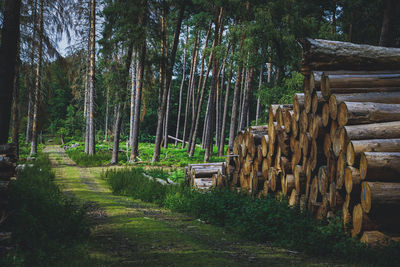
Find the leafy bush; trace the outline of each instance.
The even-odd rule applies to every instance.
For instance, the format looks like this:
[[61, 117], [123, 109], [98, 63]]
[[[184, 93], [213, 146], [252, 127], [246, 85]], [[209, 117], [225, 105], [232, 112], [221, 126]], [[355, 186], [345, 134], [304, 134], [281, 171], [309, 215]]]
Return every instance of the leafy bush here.
[[10, 184], [10, 193], [9, 216], [6, 226], [8, 230], [12, 232], [12, 238], [17, 245], [18, 253], [23, 259], [24, 264], [31, 265], [46, 262], [50, 262], [58, 256], [63, 250], [67, 249], [88, 237], [89, 231], [89, 227], [86, 218], [86, 210], [64, 195], [58, 187], [53, 182], [54, 174], [51, 168], [51, 164], [47, 156], [39, 155], [35, 162], [33, 167], [27, 167], [19, 174], [18, 179]]
[[279, 246], [306, 252], [311, 255], [326, 256], [343, 259], [354, 262], [364, 262], [369, 264], [390, 265], [400, 262], [400, 244], [396, 244], [391, 247], [383, 249], [369, 249], [355, 239], [349, 238], [346, 234], [339, 217], [330, 220], [318, 221], [306, 212], [302, 212], [297, 208], [289, 208], [287, 200], [279, 201], [272, 197], [254, 199], [245, 194], [232, 192], [225, 189], [219, 190], [215, 189], [205, 193], [188, 188], [183, 185], [177, 186], [164, 186], [141, 176], [142, 169], [110, 170], [104, 174], [114, 193], [126, 195], [145, 201], [153, 202], [175, 211], [189, 214], [209, 223], [222, 226], [233, 232], [238, 233], [250, 239], [260, 241], [270, 241]]

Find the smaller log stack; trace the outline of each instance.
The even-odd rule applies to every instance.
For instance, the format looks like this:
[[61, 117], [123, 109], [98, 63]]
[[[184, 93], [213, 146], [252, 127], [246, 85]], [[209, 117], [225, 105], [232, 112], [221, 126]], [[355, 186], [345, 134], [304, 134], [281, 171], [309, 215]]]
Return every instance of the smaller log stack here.
[[14, 144], [7, 144], [5, 145], [0, 145], [0, 221], [6, 216], [6, 212], [8, 203], [8, 186], [11, 178], [15, 176], [15, 171], [17, 160], [17, 146]]
[[213, 187], [222, 187], [227, 185], [227, 182], [225, 174], [225, 162], [219, 162], [217, 163], [191, 164], [187, 165], [189, 166], [185, 168], [185, 181], [192, 187], [196, 188], [200, 190], [207, 190]]
[[284, 196], [288, 196], [290, 205], [299, 205], [302, 209], [306, 208], [319, 219], [342, 213], [343, 222], [353, 236], [362, 236], [361, 240], [372, 243], [379, 239], [375, 231], [398, 234], [398, 227], [400, 220], [400, 49], [369, 46], [332, 41], [307, 39], [302, 42], [303, 48], [302, 72], [304, 76], [304, 92], [293, 95], [293, 105], [271, 105], [269, 112], [269, 124], [264, 126], [251, 127], [236, 136], [232, 149], [227, 151], [226, 172], [227, 180], [231, 189], [243, 190], [255, 196], [273, 194], [280, 199]]

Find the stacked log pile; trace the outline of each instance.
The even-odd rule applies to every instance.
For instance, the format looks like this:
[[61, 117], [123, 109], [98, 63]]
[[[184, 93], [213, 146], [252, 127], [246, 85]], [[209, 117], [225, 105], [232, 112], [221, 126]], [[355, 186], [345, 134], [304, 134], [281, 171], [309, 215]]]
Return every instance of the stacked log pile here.
[[220, 162], [216, 163], [191, 164], [189, 164], [185, 169], [185, 181], [191, 186], [200, 190], [207, 190], [213, 187], [222, 187], [227, 185], [225, 173], [225, 162]]
[[304, 76], [304, 93], [294, 94], [293, 105], [271, 105], [269, 112], [269, 123], [265, 126], [250, 127], [236, 136], [232, 150], [227, 150], [226, 173], [226, 180], [231, 189], [244, 190], [255, 196], [274, 194], [279, 198], [288, 196], [290, 205], [299, 205], [302, 209], [307, 208], [317, 219], [342, 214], [343, 222], [353, 236], [362, 236], [361, 240], [372, 243], [378, 240], [376, 230], [382, 231], [397, 232], [400, 219], [400, 49], [368, 46], [331, 41], [306, 39], [302, 42], [303, 48], [302, 72]]
[[8, 203], [8, 186], [11, 178], [15, 176], [15, 171], [17, 160], [17, 146], [13, 144], [7, 144], [5, 145], [0, 145], [0, 223], [6, 216], [6, 210]]

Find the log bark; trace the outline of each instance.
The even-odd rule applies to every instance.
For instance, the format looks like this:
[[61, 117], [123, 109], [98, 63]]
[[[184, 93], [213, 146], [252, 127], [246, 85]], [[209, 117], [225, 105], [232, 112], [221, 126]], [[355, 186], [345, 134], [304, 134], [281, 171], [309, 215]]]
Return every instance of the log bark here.
[[338, 125], [340, 126], [360, 124], [367, 124], [381, 122], [400, 121], [400, 104], [386, 104], [382, 103], [360, 102], [346, 102], [348, 101], [340, 103], [338, 110]]
[[362, 152], [360, 160], [360, 171], [362, 180], [373, 181], [400, 181], [400, 152]]
[[305, 98], [304, 93], [297, 93], [294, 95], [293, 102], [293, 114], [295, 118], [296, 121], [298, 121], [300, 116], [301, 111], [304, 109], [304, 100]]
[[346, 133], [347, 137], [351, 140], [356, 140], [377, 139], [381, 139], [400, 138], [400, 124], [399, 120], [394, 122], [375, 123], [364, 125], [356, 125], [344, 126]]
[[383, 212], [392, 213], [400, 209], [400, 183], [374, 182], [362, 182], [361, 191], [361, 204], [364, 212], [369, 213], [379, 212], [379, 213]]
[[345, 42], [306, 38], [302, 40], [303, 52], [302, 65], [306, 67], [310, 70], [383, 70], [396, 70], [400, 69], [400, 48], [386, 48], [368, 45], [362, 45]]
[[383, 139], [361, 140], [356, 140], [350, 141], [347, 147], [346, 154], [347, 164], [351, 166], [355, 164], [359, 164], [360, 156], [362, 152], [400, 152], [400, 138], [394, 138], [392, 139]]

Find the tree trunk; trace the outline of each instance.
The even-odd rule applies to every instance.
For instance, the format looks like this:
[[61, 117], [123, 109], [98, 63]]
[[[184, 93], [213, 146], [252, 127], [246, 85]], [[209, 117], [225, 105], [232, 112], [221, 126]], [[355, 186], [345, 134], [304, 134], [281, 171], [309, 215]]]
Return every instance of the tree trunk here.
[[37, 0], [35, 0], [33, 6], [34, 11], [33, 12], [33, 29], [31, 47], [31, 64], [30, 76], [28, 92], [28, 98], [27, 117], [26, 138], [26, 143], [30, 143], [32, 138], [31, 139], [32, 129], [32, 117], [33, 99], [33, 95], [35, 75], [33, 70], [35, 62], [34, 63], [35, 55], [35, 45], [37, 29]]
[[133, 49], [132, 55], [131, 72], [131, 85], [130, 104], [130, 131], [129, 140], [130, 146], [132, 146], [133, 140], [133, 136], [134, 122], [133, 124], [134, 119], [135, 105], [136, 85], [137, 65], [137, 58], [136, 49]]
[[[90, 120], [88, 115], [89, 107], [89, 75], [90, 55], [90, 42], [88, 42], [87, 52], [86, 61], [85, 85], [85, 89], [84, 94], [85, 94], [84, 99], [84, 108], [85, 128], [85, 153], [89, 155], [89, 143], [90, 129], [89, 124], [90, 126]], [[88, 38], [90, 39], [90, 30]]]
[[[123, 108], [122, 105], [120, 102], [117, 105], [117, 110], [116, 117], [114, 125], [114, 140], [113, 145], [112, 158], [110, 164], [112, 164], [113, 165], [118, 163], [119, 142], [120, 137], [120, 133], [122, 121], [123, 114], [125, 109], [125, 103]], [[122, 112], [121, 110], [122, 108]]]
[[165, 115], [164, 132], [164, 141], [163, 146], [165, 149], [168, 148], [168, 122], [170, 106], [170, 97], [171, 85], [170, 85], [168, 90], [167, 105]]
[[[188, 151], [189, 153], [189, 157], [191, 157], [194, 155], [196, 143], [197, 135], [200, 122], [201, 110], [206, 86], [212, 62], [212, 56], [214, 52], [215, 42], [213, 42], [212, 48], [212, 52], [209, 57], [209, 62], [207, 67], [207, 71], [201, 87], [200, 92], [197, 96], [196, 100], [195, 119], [196, 120], [192, 121], [191, 130], [190, 134]], [[207, 115], [204, 120], [204, 124], [208, 123], [207, 122]], [[203, 133], [205, 132], [204, 130]]]
[[0, 144], [6, 144], [8, 141], [10, 122], [12, 97], [14, 81], [16, 60], [17, 58], [17, 48], [19, 33], [21, 0], [7, 0], [4, 2], [3, 27], [1, 36], [0, 59], [0, 84], [1, 88], [0, 93]]
[[30, 155], [32, 156], [37, 154], [37, 141], [38, 131], [37, 127], [38, 119], [38, 112], [40, 88], [41, 74], [41, 70], [43, 51], [42, 53], [43, 45], [43, 0], [40, 0], [39, 5], [39, 25], [38, 32], [39, 36], [38, 53], [38, 59], [36, 71], [35, 87], [34, 98], [33, 120], [32, 131], [32, 138]]
[[[258, 88], [258, 92], [260, 92], [260, 90], [262, 83], [263, 72], [264, 68], [264, 64], [262, 64], [260, 69], [259, 82]], [[258, 96], [257, 99], [256, 116], [256, 125], [258, 125], [258, 121], [260, 109], [260, 96]]]
[[[141, 43], [140, 48], [138, 64], [138, 73], [136, 83], [136, 91], [134, 108], [133, 129], [130, 160], [135, 162], [138, 157], [139, 126], [140, 122], [140, 110], [141, 104], [142, 90], [144, 79], [144, 74], [146, 54], [146, 38], [144, 38]], [[143, 22], [142, 20], [142, 24], [146, 24]]]
[[[184, 45], [184, 49], [183, 66], [182, 77], [179, 94], [178, 114], [177, 119], [177, 124], [175, 138], [178, 139], [179, 137], [180, 120], [181, 118], [182, 100], [183, 88], [185, 80], [186, 72], [186, 54], [188, 41], [189, 35], [189, 27], [187, 26], [186, 36], [186, 40]], [[175, 148], [177, 145], [177, 140], [175, 140]]]
[[239, 115], [239, 120], [237, 128], [237, 132], [241, 131], [242, 119], [244, 118], [242, 117], [243, 107], [244, 101], [243, 101], [245, 93], [245, 84], [247, 81], [248, 72], [248, 68], [244, 67], [242, 71], [242, 76], [240, 93], [239, 108], [239, 112], [238, 117]]
[[158, 115], [157, 127], [155, 145], [152, 161], [153, 162], [159, 161], [160, 151], [162, 128], [162, 124], [165, 114], [166, 105], [168, 93], [168, 89], [170, 85], [172, 77], [173, 71], [173, 65], [174, 67], [176, 53], [179, 41], [179, 37], [185, 8], [185, 1], [181, 5], [177, 21], [174, 37], [171, 55], [171, 61], [169, 66], [168, 66], [166, 79], [166, 83], [163, 94], [162, 99], [160, 112]]
[[[182, 144], [182, 148], [186, 147], [185, 146], [186, 134], [187, 125], [189, 114], [190, 107], [191, 95], [193, 93], [194, 87], [194, 81], [195, 71], [197, 63], [197, 55], [198, 51], [197, 46], [199, 38], [199, 35], [196, 35], [192, 56], [191, 71], [190, 69], [189, 83], [187, 96], [186, 103], [185, 113], [184, 124], [183, 135], [182, 140], [183, 140]], [[189, 139], [189, 144], [190, 146], [190, 137]], [[194, 103], [191, 104], [194, 105]], [[189, 147], [187, 148], [190, 149]]]
[[18, 159], [19, 151], [19, 108], [18, 104], [19, 94], [19, 72], [21, 63], [20, 56], [20, 34], [19, 29], [18, 27], [17, 49], [17, 53], [15, 66], [15, 70], [13, 86], [13, 95], [12, 116], [13, 125], [12, 134], [12, 141], [16, 146], [17, 153], [17, 157]]
[[245, 116], [248, 116], [248, 112], [250, 99], [251, 89], [251, 85], [253, 78], [254, 68], [251, 67], [250, 69], [249, 67], [247, 79], [245, 92], [244, 99], [242, 114], [242, 118], [241, 121], [242, 123], [240, 127], [240, 131], [244, 129], [246, 125]]
[[376, 123], [363, 125], [356, 125], [344, 126], [345, 132], [349, 140], [356, 140], [377, 139], [381, 139], [400, 138], [400, 122], [397, 121], [393, 122]]
[[109, 117], [108, 119], [109, 115], [109, 87], [107, 87], [106, 96], [106, 108], [105, 125], [105, 133], [104, 142], [107, 142], [108, 140], [108, 123]]
[[89, 142], [88, 155], [95, 155], [95, 120], [94, 116], [95, 108], [95, 104], [94, 100], [95, 96], [95, 52], [96, 54], [95, 47], [95, 39], [96, 9], [96, 0], [91, 0], [90, 5], [90, 40], [89, 38], [90, 46], [90, 53], [89, 76], [89, 109], [88, 113], [89, 117]]
[[[213, 133], [215, 124], [216, 114], [216, 94], [218, 79], [218, 64], [216, 56], [214, 52], [212, 54], [212, 78], [210, 92], [210, 100], [208, 108], [209, 111], [208, 116], [208, 121], [209, 127], [208, 127], [205, 141], [206, 145], [205, 150], [204, 161], [207, 162], [211, 158], [213, 151]], [[216, 15], [215, 26], [215, 32], [214, 40], [215, 46], [219, 41], [219, 34], [218, 34], [221, 23], [223, 9], [222, 6], [219, 10], [219, 15]], [[216, 14], [218, 12], [216, 9]]]
[[382, 24], [380, 38], [379, 42], [379, 46], [389, 47], [390, 45], [390, 39], [389, 30], [393, 11], [396, 6], [396, 2], [393, 0], [386, 0], [386, 6], [384, 11]]
[[222, 119], [221, 134], [220, 141], [218, 149], [218, 156], [222, 156], [224, 154], [225, 136], [226, 123], [227, 119], [229, 100], [229, 95], [231, 84], [233, 65], [233, 59], [235, 48], [235, 42], [232, 47], [229, 68], [229, 72], [228, 76], [224, 102], [224, 107]]

